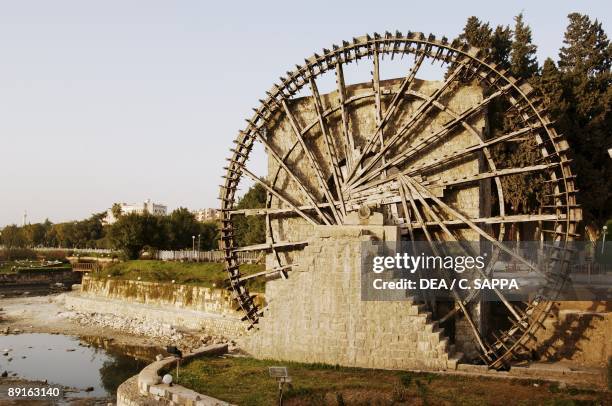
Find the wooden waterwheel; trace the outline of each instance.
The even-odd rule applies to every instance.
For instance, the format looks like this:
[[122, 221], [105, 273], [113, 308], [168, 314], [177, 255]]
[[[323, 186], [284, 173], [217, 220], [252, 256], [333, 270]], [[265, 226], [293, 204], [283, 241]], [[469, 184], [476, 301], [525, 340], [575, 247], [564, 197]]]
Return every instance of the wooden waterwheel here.
[[[535, 272], [545, 272], [504, 244], [510, 231], [534, 223], [542, 240], [553, 242], [560, 252], [553, 260], [565, 263], [565, 245], [574, 238], [580, 214], [565, 139], [555, 132], [542, 100], [528, 83], [517, 80], [490, 61], [482, 50], [419, 33], [398, 33], [358, 37], [311, 56], [272, 87], [236, 139], [221, 189], [222, 213], [221, 247], [224, 251], [230, 287], [251, 329], [263, 315], [246, 284], [252, 278], [291, 278], [294, 254], [308, 243], [304, 240], [291, 240], [274, 225], [279, 219], [294, 219], [295, 224], [341, 226], [352, 212], [373, 208], [385, 212], [385, 222], [399, 226], [406, 239], [433, 242], [462, 240], [469, 234], [490, 243], [500, 252]], [[453, 310], [435, 316], [442, 322], [463, 313], [472, 326], [484, 362], [497, 369], [528, 353], [536, 332], [551, 308], [550, 299], [564, 282], [567, 267], [561, 266], [550, 276], [546, 294], [518, 304], [498, 295], [511, 323], [495, 334], [480, 334], [466, 309], [476, 294], [457, 296]], [[260, 216], [266, 224], [266, 241], [256, 245], [238, 246], [235, 236], [235, 218], [243, 215]], [[236, 209], [238, 183], [244, 178], [261, 185], [269, 195], [265, 209]], [[265, 251], [272, 259], [264, 272], [243, 276], [240, 271], [240, 251]], [[513, 187], [534, 187], [538, 196], [536, 208], [529, 211], [507, 205]], [[249, 168], [248, 160], [255, 143], [262, 143], [269, 161], [268, 173], [262, 175]], [[358, 66], [371, 72], [371, 83], [351, 86], [345, 80], [345, 68]], [[385, 81], [380, 78], [387, 60], [406, 64], [404, 77]], [[430, 63], [444, 67], [438, 81], [426, 83], [416, 78], [421, 68]], [[489, 203], [480, 203], [477, 211], [456, 203], [475, 191]], [[323, 96], [316, 85], [327, 72], [335, 76], [336, 88]], [[299, 110], [308, 105], [308, 115]]]

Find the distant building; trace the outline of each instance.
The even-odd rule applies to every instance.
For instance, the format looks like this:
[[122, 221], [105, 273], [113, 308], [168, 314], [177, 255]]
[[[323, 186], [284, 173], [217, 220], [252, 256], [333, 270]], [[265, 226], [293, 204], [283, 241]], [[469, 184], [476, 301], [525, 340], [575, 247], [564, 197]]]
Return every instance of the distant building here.
[[195, 216], [197, 221], [202, 222], [213, 221], [221, 219], [221, 211], [217, 209], [211, 208], [205, 208], [203, 209], [196, 210], [192, 212]]
[[[121, 214], [128, 214], [132, 213], [141, 214], [148, 213], [159, 216], [167, 215], [167, 206], [160, 204], [152, 202], [151, 199], [146, 199], [143, 203], [139, 204], [117, 203], [121, 208]], [[107, 210], [106, 217], [102, 220], [106, 224], [112, 224], [117, 221], [116, 217], [114, 216], [112, 208], [108, 208]]]

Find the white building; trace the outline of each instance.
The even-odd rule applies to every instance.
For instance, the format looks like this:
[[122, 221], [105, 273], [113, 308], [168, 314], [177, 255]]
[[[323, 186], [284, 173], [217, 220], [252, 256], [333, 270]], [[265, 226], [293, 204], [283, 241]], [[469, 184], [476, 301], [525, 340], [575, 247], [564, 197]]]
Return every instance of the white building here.
[[[121, 208], [121, 214], [128, 214], [133, 213], [140, 214], [149, 213], [155, 215], [162, 216], [167, 214], [167, 206], [160, 204], [152, 202], [151, 199], [146, 199], [143, 203], [139, 204], [117, 203]], [[108, 208], [106, 216], [104, 219], [104, 224], [113, 224], [117, 220], [113, 213], [112, 208]]]
[[195, 216], [197, 221], [202, 222], [213, 221], [221, 219], [222, 215], [221, 211], [217, 209], [211, 208], [205, 208], [203, 209], [195, 210], [192, 212]]

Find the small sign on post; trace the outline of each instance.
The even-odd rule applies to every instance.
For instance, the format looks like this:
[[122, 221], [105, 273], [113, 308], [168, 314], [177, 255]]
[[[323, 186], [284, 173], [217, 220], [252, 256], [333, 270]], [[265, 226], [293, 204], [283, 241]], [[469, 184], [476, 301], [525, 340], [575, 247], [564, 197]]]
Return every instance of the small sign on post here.
[[277, 379], [279, 390], [279, 406], [283, 406], [282, 405], [283, 384], [291, 384], [291, 377], [289, 376], [287, 368], [282, 366], [274, 366], [269, 368], [269, 373], [270, 377]]

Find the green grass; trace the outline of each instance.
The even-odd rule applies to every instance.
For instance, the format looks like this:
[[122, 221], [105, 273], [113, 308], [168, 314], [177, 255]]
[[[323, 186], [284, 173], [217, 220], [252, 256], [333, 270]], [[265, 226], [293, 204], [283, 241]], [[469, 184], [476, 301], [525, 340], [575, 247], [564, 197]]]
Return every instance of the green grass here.
[[[148, 260], [132, 260], [112, 264], [98, 272], [92, 274], [93, 277], [106, 278], [109, 274], [112, 278], [136, 280], [140, 277], [142, 281], [161, 282], [169, 282], [173, 280], [177, 283], [209, 287], [216, 287], [220, 288], [224, 286], [224, 280], [228, 277], [223, 263], [207, 263]], [[245, 264], [240, 267], [241, 274], [246, 275], [264, 270], [263, 265], [253, 264]], [[264, 281], [260, 278], [252, 278], [248, 284], [249, 289], [255, 292], [264, 292]]]
[[[287, 366], [292, 380], [292, 388], [285, 388], [284, 405], [378, 405], [425, 404], [472, 405], [488, 404], [511, 405], [576, 405], [602, 404], [608, 394], [603, 392], [589, 391], [579, 393], [556, 388], [553, 392], [547, 387], [552, 384], [544, 383], [537, 386], [517, 380], [498, 379], [397, 371], [375, 370], [315, 364], [307, 364], [279, 361], [257, 360], [251, 358], [223, 357], [197, 359], [181, 367], [179, 384], [208, 395], [242, 406], [272, 405], [277, 403], [278, 386], [275, 380], [268, 375], [268, 366]], [[176, 382], [175, 370], [173, 376]]]

